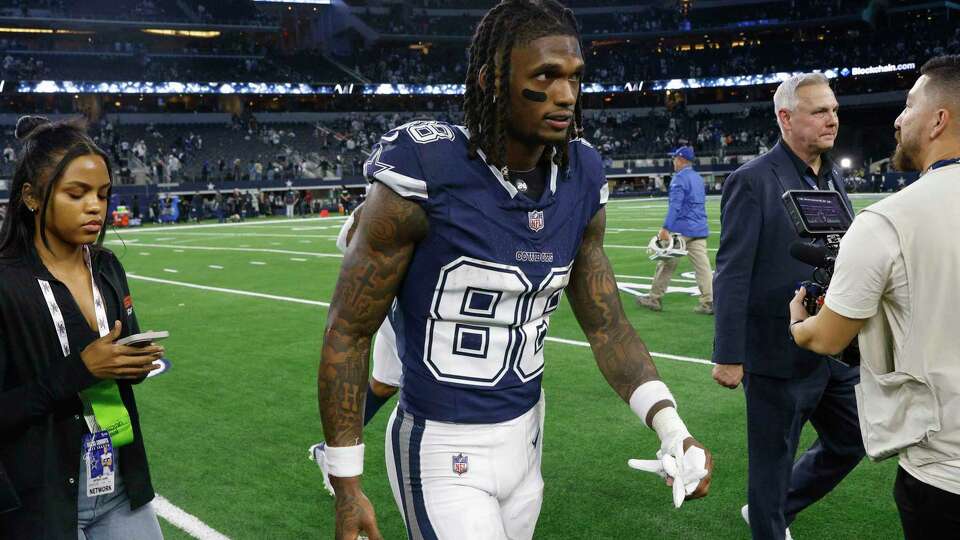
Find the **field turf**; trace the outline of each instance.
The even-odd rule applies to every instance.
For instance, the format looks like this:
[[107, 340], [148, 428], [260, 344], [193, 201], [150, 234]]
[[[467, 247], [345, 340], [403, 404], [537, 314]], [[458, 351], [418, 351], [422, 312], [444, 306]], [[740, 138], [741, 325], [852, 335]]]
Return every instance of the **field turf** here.
[[[239, 225], [169, 226], [111, 232], [107, 242], [126, 266], [141, 329], [169, 330], [172, 336], [164, 342], [173, 368], [136, 388], [152, 476], [158, 493], [225, 536], [240, 539], [332, 538], [334, 501], [323, 491], [319, 470], [307, 457], [307, 447], [323, 438], [316, 403], [316, 374], [324, 322], [341, 260], [333, 243], [343, 218], [254, 220]], [[716, 466], [710, 497], [673, 509], [669, 490], [657, 477], [628, 469], [626, 459], [653, 457], [658, 442], [603, 380], [566, 301], [552, 317], [550, 336], [582, 344], [547, 341], [545, 383], [547, 402], [544, 455], [545, 498], [536, 533], [538, 539], [632, 539], [636, 538], [743, 539], [750, 535], [739, 514], [746, 497], [746, 445], [743, 391], [720, 388], [710, 377], [713, 317], [696, 314], [692, 268], [684, 259], [658, 314], [636, 307], [633, 295], [649, 285], [655, 267], [642, 250], [661, 223], [667, 206], [662, 199], [613, 200], [608, 207], [607, 252], [624, 291], [621, 296], [629, 319], [655, 355], [656, 365], [677, 398], [690, 431], [712, 450]], [[863, 462], [834, 492], [801, 514], [791, 528], [796, 539], [892, 539], [902, 537], [892, 494], [895, 459], [878, 464]], [[383, 456], [384, 429], [394, 401], [385, 406], [366, 430], [365, 490], [376, 509], [381, 529], [387, 539], [405, 538], [402, 520], [390, 493]], [[708, 239], [712, 259], [719, 240], [719, 201], [711, 198], [707, 208], [714, 234]], [[167, 538], [191, 537], [161, 520]], [[816, 436], [808, 426], [800, 446], [808, 446]], [[858, 210], [876, 199], [856, 199]]]

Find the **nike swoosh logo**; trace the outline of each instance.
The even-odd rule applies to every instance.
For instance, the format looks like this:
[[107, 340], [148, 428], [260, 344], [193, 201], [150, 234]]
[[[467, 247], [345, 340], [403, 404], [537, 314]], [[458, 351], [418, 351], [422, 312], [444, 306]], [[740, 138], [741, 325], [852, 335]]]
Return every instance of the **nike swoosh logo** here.
[[540, 432], [538, 428], [537, 434], [532, 442], [532, 446], [535, 447], [536, 447], [539, 438]]

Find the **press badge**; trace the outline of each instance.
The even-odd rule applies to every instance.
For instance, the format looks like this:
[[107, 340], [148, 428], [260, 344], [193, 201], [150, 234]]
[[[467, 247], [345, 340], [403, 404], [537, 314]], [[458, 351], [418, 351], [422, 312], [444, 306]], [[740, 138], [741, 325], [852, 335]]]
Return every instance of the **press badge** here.
[[107, 430], [83, 435], [82, 442], [86, 473], [87, 496], [91, 497], [113, 493], [115, 488], [115, 472], [114, 450]]

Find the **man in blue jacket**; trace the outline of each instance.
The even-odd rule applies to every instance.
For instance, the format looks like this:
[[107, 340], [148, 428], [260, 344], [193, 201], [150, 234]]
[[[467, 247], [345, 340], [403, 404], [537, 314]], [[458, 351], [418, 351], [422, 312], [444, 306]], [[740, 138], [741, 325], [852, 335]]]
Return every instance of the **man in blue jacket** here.
[[[691, 146], [682, 146], [671, 153], [676, 174], [671, 182], [669, 190], [669, 206], [667, 215], [658, 236], [661, 241], [669, 241], [671, 234], [678, 233], [683, 237], [701, 294], [699, 304], [693, 311], [703, 314], [712, 315], [712, 272], [707, 252], [706, 239], [709, 233], [705, 208], [705, 188], [703, 178], [693, 169], [694, 151]], [[659, 260], [649, 296], [637, 297], [637, 304], [657, 312], [662, 310], [661, 299], [679, 262], [678, 258]]]
[[[722, 386], [733, 389], [743, 383], [746, 404], [748, 455], [748, 504], [740, 510], [755, 540], [789, 540], [789, 525], [801, 511], [826, 495], [858, 464], [864, 455], [854, 388], [859, 381], [859, 369], [799, 348], [788, 333], [790, 313], [786, 303], [793, 297], [798, 282], [810, 278], [814, 268], [789, 256], [790, 244], [800, 239], [780, 198], [786, 190], [837, 190], [849, 207], [840, 172], [829, 156], [839, 129], [838, 103], [826, 77], [817, 73], [794, 76], [782, 83], [774, 95], [774, 106], [782, 137], [773, 149], [737, 169], [724, 182], [721, 203], [721, 234], [717, 256], [715, 337], [713, 378]], [[797, 453], [802, 428], [809, 420], [819, 436], [798, 458]]]

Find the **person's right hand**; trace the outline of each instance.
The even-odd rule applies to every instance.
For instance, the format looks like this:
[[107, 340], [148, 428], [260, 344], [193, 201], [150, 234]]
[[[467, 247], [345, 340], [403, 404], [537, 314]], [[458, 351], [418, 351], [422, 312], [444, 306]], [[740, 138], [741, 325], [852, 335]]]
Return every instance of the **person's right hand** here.
[[372, 504], [361, 489], [360, 477], [343, 478], [330, 476], [335, 492], [336, 523], [335, 540], [356, 540], [362, 533], [370, 540], [384, 540], [378, 528]]
[[722, 386], [732, 389], [734, 389], [740, 384], [743, 377], [743, 364], [716, 364], [713, 368], [712, 373], [713, 379]]
[[122, 326], [120, 321], [116, 321], [110, 333], [90, 343], [80, 354], [82, 360], [89, 371], [96, 377], [100, 379], [137, 379], [142, 378], [160, 366], [152, 363], [162, 357], [164, 348], [153, 344], [141, 347], [135, 347], [120, 345], [113, 343], [120, 337]]

